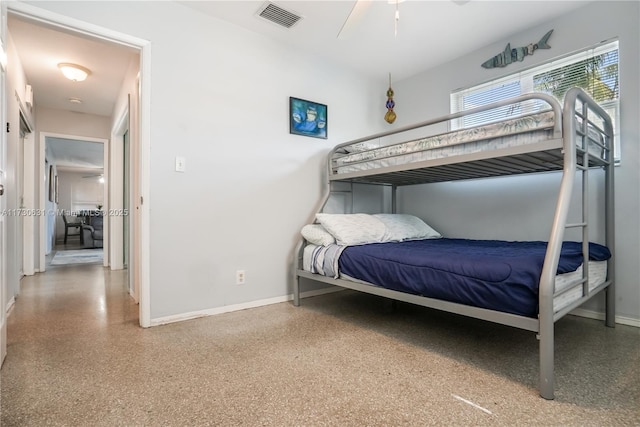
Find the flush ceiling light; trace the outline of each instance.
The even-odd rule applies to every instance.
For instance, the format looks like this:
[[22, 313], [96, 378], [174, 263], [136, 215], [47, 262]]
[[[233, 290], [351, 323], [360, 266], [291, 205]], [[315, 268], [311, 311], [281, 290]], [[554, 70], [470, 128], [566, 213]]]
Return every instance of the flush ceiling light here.
[[78, 98], [69, 98], [69, 102], [75, 104], [82, 104], [82, 100]]
[[66, 78], [73, 81], [84, 81], [91, 72], [90, 70], [86, 68], [76, 64], [66, 63], [59, 63], [58, 67]]

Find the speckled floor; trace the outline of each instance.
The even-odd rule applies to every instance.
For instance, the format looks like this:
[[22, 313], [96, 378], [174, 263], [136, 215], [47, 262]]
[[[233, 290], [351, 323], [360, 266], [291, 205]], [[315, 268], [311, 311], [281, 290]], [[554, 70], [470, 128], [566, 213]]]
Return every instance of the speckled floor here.
[[57, 267], [44, 274], [22, 279], [22, 292], [8, 321], [8, 355], [1, 372], [1, 426], [340, 426], [505, 425], [640, 426], [640, 329], [619, 325], [614, 329], [605, 328], [603, 322], [568, 316], [556, 325], [556, 401], [544, 401], [537, 393], [537, 342], [533, 333], [402, 304], [392, 313], [386, 312], [377, 297], [346, 291], [305, 299], [300, 308], [284, 303], [141, 330], [137, 323], [137, 308], [124, 291], [125, 272], [112, 272], [99, 266]]

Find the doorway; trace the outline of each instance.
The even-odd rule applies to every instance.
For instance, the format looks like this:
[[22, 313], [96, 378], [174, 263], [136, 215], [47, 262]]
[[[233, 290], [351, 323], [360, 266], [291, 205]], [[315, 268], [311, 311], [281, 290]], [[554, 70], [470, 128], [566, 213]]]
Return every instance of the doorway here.
[[109, 196], [109, 204], [112, 215], [110, 219], [111, 227], [110, 249], [109, 254], [112, 270], [126, 270], [129, 293], [137, 303], [138, 299], [136, 292], [137, 287], [130, 269], [133, 263], [131, 247], [132, 246], [131, 237], [132, 218], [137, 214], [131, 207], [136, 205], [133, 189], [137, 188], [136, 179], [138, 171], [136, 154], [132, 149], [135, 144], [131, 143], [132, 129], [136, 128], [131, 109], [135, 102], [131, 103], [131, 95], [129, 95], [126, 107], [119, 120], [114, 132], [110, 149], [109, 168], [112, 186]]
[[45, 222], [44, 231], [41, 235], [42, 249], [46, 261], [40, 268], [41, 273], [51, 266], [97, 263], [108, 265], [108, 260], [103, 255], [103, 209], [108, 192], [108, 182], [104, 177], [105, 154], [109, 139], [81, 137], [70, 135], [41, 132], [41, 139], [44, 146], [44, 156], [45, 170], [49, 167], [48, 180], [55, 180], [54, 191], [56, 197], [44, 197], [46, 215], [41, 219]]
[[[150, 316], [148, 280], [149, 259], [146, 250], [148, 246], [148, 197], [143, 197], [149, 193], [148, 177], [149, 133], [148, 117], [149, 113], [149, 80], [150, 71], [148, 58], [150, 50], [149, 42], [104, 28], [99, 28], [94, 25], [82, 22], [19, 3], [10, 3], [8, 7], [9, 16], [16, 16], [51, 29], [59, 29], [60, 33], [81, 35], [85, 39], [93, 37], [97, 40], [128, 48], [134, 48], [138, 53], [138, 63], [140, 91], [136, 88], [131, 92], [139, 95], [136, 99], [138, 112], [135, 133], [129, 133], [127, 142], [130, 148], [135, 145], [135, 150], [140, 154], [138, 159], [130, 159], [132, 168], [141, 179], [135, 180], [128, 179], [127, 191], [137, 203], [129, 211], [136, 215], [132, 220], [134, 224], [139, 224], [140, 229], [133, 233], [127, 232], [141, 238], [132, 246], [140, 250], [128, 250], [129, 257], [133, 262], [127, 262], [129, 268], [134, 262], [139, 270], [133, 277], [139, 277], [140, 313], [140, 325], [144, 327], [150, 326]], [[39, 224], [40, 250], [39, 265], [44, 266], [43, 254], [46, 241], [44, 235], [47, 229], [45, 221], [42, 217]], [[37, 176], [43, 175], [45, 166], [44, 143], [41, 136], [39, 148], [41, 155], [38, 165], [42, 170], [37, 171]], [[38, 209], [45, 209], [44, 184], [41, 183], [38, 198]], [[109, 179], [109, 171], [105, 169], [105, 179]], [[103, 208], [108, 211], [108, 201]], [[135, 135], [137, 139], [132, 139], [130, 135]]]

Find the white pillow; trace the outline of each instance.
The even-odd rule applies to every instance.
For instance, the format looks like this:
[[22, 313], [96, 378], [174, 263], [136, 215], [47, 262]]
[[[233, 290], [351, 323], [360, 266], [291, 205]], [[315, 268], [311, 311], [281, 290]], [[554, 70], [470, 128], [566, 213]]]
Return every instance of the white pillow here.
[[384, 241], [399, 241], [419, 239], [441, 238], [443, 236], [436, 231], [419, 218], [415, 216], [406, 214], [374, 214], [373, 216], [381, 221], [385, 225], [386, 231], [384, 237]]
[[339, 245], [356, 245], [370, 243], [377, 243], [382, 242], [386, 229], [384, 224], [378, 219], [368, 214], [333, 214], [317, 213], [316, 218], [325, 229], [334, 236]]
[[327, 246], [336, 243], [335, 239], [322, 225], [318, 224], [307, 224], [302, 228], [301, 233], [302, 235], [309, 243], [320, 246]]

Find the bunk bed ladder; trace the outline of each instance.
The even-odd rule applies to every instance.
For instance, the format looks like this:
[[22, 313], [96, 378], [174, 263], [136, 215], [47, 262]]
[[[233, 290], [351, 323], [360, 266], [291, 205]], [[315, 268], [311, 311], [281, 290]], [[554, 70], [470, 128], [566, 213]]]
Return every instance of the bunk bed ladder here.
[[[590, 163], [589, 138], [589, 126], [596, 125], [589, 120], [589, 112], [607, 118], [606, 112], [588, 98], [581, 89], [571, 89], [565, 96], [563, 123], [563, 140], [564, 162], [563, 172], [553, 224], [539, 287], [539, 361], [540, 365], [539, 392], [544, 399], [554, 399], [554, 326], [556, 318], [553, 305], [555, 293], [555, 278], [565, 230], [569, 228], [582, 228], [583, 276], [581, 280], [584, 300], [593, 292], [597, 292], [602, 287], [589, 291], [590, 282], [588, 265], [589, 255], [589, 176]], [[606, 244], [613, 252], [614, 242], [613, 209], [613, 157], [611, 153], [613, 131], [610, 121], [605, 120], [603, 132], [606, 138], [601, 148], [606, 152], [605, 171], [605, 224]], [[582, 221], [578, 223], [567, 223], [568, 212], [576, 175], [579, 170], [582, 176]], [[606, 326], [613, 327], [615, 323], [615, 300], [613, 280], [614, 274], [613, 256], [608, 263], [608, 279], [606, 287]], [[566, 111], [575, 111], [576, 101], [580, 101], [581, 111], [567, 115]], [[581, 118], [581, 129], [576, 129], [576, 118]], [[581, 145], [576, 145], [576, 134], [581, 138]], [[578, 152], [583, 162], [578, 163]], [[568, 311], [574, 307], [570, 307], [562, 311]]]

